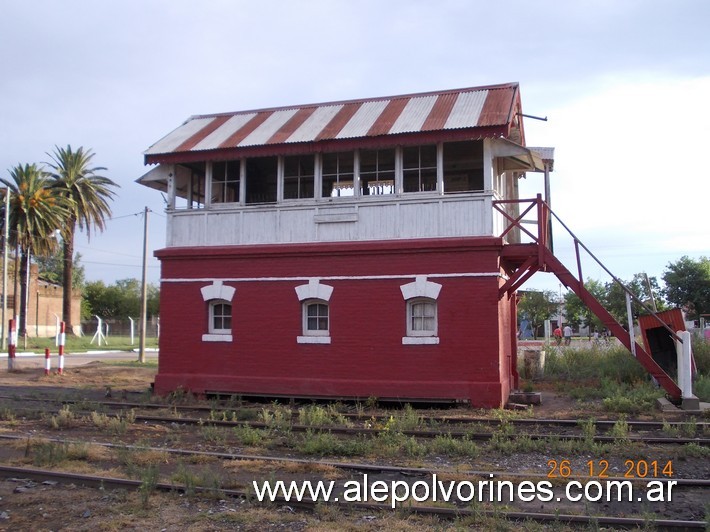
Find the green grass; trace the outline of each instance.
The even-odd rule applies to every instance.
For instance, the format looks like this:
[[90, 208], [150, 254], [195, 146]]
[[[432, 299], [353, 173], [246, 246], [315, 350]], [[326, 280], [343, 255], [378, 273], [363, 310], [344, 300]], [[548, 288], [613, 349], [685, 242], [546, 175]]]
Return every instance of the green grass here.
[[[83, 336], [81, 337], [66, 335], [65, 352], [70, 353], [76, 353], [94, 350], [114, 350], [129, 351], [133, 349], [138, 349], [139, 343], [137, 335], [132, 346], [129, 336], [109, 336], [107, 342], [103, 342], [99, 347], [97, 342], [91, 343], [92, 336]], [[43, 338], [27, 337], [27, 347], [25, 348], [24, 338], [18, 338], [17, 349], [18, 352], [26, 351], [44, 351], [45, 348], [49, 348], [52, 352], [56, 352], [55, 337]], [[146, 348], [158, 348], [158, 342], [156, 337], [146, 338]]]

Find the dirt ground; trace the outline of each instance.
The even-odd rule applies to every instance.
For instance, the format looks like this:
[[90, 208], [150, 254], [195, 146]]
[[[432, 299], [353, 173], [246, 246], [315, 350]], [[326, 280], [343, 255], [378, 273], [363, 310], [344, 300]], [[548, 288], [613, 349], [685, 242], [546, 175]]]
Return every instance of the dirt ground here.
[[[241, 500], [187, 497], [176, 493], [151, 493], [149, 498], [140, 492], [88, 489], [80, 486], [51, 483], [38, 484], [27, 479], [16, 478], [0, 480], [0, 531], [21, 530], [239, 530], [408, 530], [445, 529], [462, 525], [395, 513], [384, 515], [337, 510], [325, 505], [314, 513], [297, 512], [286, 506], [260, 506]], [[150, 385], [157, 370], [153, 367], [145, 368], [114, 366], [99, 362], [66, 369], [64, 375], [52, 374], [46, 377], [42, 368], [26, 368], [10, 373], [0, 370], [0, 396], [61, 397], [69, 399], [103, 400], [109, 392], [112, 399], [136, 402], [150, 399]], [[542, 386], [543, 403], [533, 409], [536, 418], [578, 418], [591, 404], [582, 404], [549, 386]], [[475, 465], [502, 471], [546, 471], [548, 456], [537, 452], [526, 455], [486, 456]], [[709, 475], [708, 460], [704, 458], [702, 468], [690, 461], [678, 462], [679, 476]], [[656, 516], [660, 518], [698, 518], [697, 513], [678, 514], [668, 505], [656, 508]], [[493, 527], [512, 530], [518, 530], [520, 525], [495, 523], [488, 525], [478, 521], [473, 528], [485, 529]], [[454, 415], [471, 412], [463, 407], [448, 413]], [[453, 461], [443, 459], [440, 467], [451, 467]], [[0, 422], [0, 433], [13, 431]], [[582, 456], [580, 462], [604, 457]], [[695, 501], [690, 506], [698, 506], [702, 515], [703, 503]], [[544, 509], [530, 507], [528, 511], [551, 511]], [[76, 431], [66, 437], [77, 438]], [[0, 397], [0, 411], [4, 401]]]

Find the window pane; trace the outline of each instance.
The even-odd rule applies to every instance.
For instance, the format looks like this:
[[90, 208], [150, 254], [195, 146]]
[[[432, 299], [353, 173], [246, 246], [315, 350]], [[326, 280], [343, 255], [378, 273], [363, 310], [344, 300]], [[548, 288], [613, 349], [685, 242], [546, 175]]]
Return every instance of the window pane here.
[[226, 162], [214, 162], [212, 165], [212, 203], [239, 202], [240, 161], [228, 161]]
[[341, 197], [354, 195], [353, 183], [354, 171], [354, 152], [342, 152], [340, 153], [329, 153], [323, 154], [322, 159], [323, 171], [322, 169], [323, 180], [322, 197]]
[[419, 301], [410, 303], [410, 331], [413, 332], [436, 333], [436, 303], [432, 301]]
[[306, 327], [307, 331], [328, 331], [328, 305], [321, 303], [311, 303], [306, 306], [306, 313], [307, 317], [306, 322]]
[[247, 159], [246, 166], [246, 203], [258, 203], [275, 202], [277, 197], [277, 175], [278, 161], [276, 157], [261, 157], [255, 158]]
[[222, 331], [231, 329], [231, 305], [223, 303], [215, 303], [211, 305], [212, 319], [212, 331]]
[[308, 156], [288, 156], [284, 158], [284, 199], [301, 199], [314, 197], [314, 164], [315, 158], [312, 154]]
[[404, 192], [413, 192], [436, 191], [437, 177], [437, 170], [436, 149], [435, 145], [408, 147], [403, 148], [403, 186]]
[[461, 142], [444, 143], [443, 158], [444, 189], [445, 193], [450, 193], [483, 190], [483, 146], [482, 141], [467, 141]]
[[395, 190], [394, 185], [395, 149], [384, 149], [382, 150], [361, 150], [360, 154], [360, 168], [361, 190], [361, 195], [376, 195], [393, 194]]

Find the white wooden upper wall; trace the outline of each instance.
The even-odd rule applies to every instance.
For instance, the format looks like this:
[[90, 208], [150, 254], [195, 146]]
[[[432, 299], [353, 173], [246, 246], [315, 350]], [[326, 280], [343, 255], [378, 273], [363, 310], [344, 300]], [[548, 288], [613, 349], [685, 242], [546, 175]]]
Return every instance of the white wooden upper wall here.
[[446, 196], [433, 196], [413, 198], [391, 195], [357, 200], [343, 199], [324, 205], [261, 205], [208, 210], [196, 209], [169, 212], [167, 247], [219, 246], [253, 244], [300, 243], [320, 242], [454, 237], [465, 236], [495, 236], [502, 231], [504, 222], [501, 216], [495, 213], [491, 203], [495, 198], [492, 193], [472, 193]]

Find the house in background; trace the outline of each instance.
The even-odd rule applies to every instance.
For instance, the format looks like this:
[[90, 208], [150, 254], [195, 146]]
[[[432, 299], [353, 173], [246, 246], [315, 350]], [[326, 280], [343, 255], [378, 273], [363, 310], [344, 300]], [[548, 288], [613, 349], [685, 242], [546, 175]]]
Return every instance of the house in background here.
[[[194, 116], [145, 151], [145, 164], [157, 165], [137, 181], [167, 194], [167, 248], [155, 252], [161, 263], [161, 318], [160, 357], [154, 390], [161, 395], [180, 388], [199, 393], [230, 393], [246, 395], [465, 401], [475, 406], [501, 407], [517, 384], [516, 291], [535, 271], [554, 271], [565, 285], [586, 297], [583, 285], [552, 254], [549, 243], [549, 208], [540, 197], [526, 202], [518, 199], [518, 179], [526, 172], [545, 172], [546, 191], [553, 150], [526, 148], [519, 85], [513, 84], [209, 115]], [[537, 214], [536, 228], [525, 228], [518, 212]], [[651, 359], [648, 367], [664, 386], [669, 382]]]

